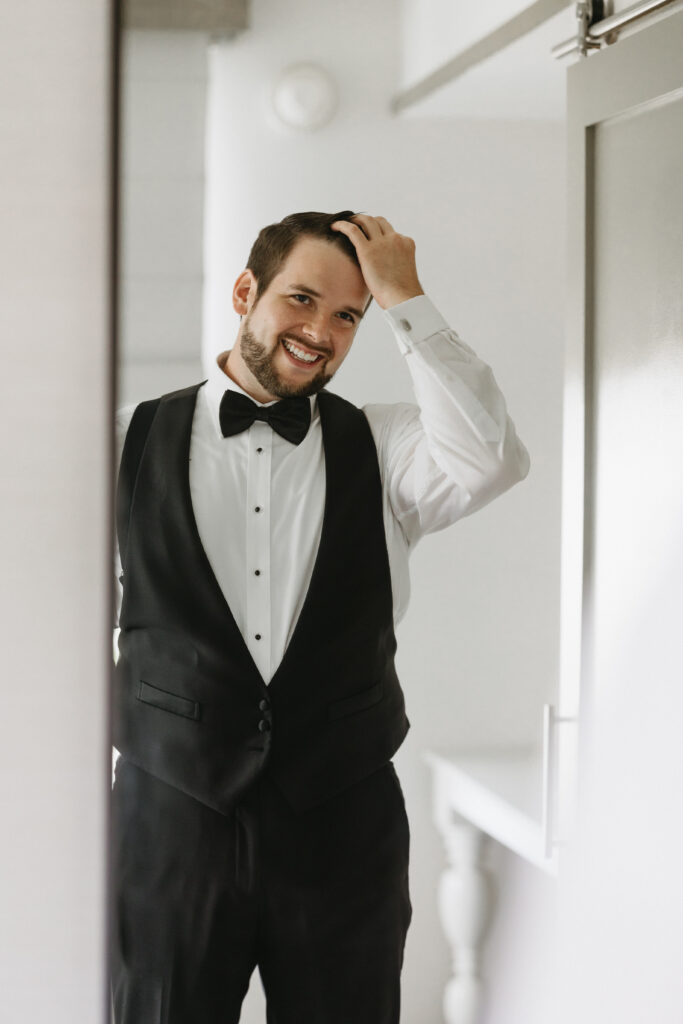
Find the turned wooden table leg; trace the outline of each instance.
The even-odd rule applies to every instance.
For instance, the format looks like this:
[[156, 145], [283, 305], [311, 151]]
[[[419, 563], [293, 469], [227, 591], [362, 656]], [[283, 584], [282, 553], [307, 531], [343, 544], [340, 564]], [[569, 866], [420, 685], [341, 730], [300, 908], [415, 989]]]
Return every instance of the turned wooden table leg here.
[[481, 944], [492, 918], [495, 900], [494, 880], [482, 860], [489, 837], [451, 810], [442, 809], [437, 816], [437, 824], [446, 848], [449, 865], [442, 875], [438, 889], [438, 904], [441, 922], [452, 949], [453, 976], [446, 986], [443, 1003], [445, 1021], [449, 1024], [475, 1024], [479, 1021], [483, 995], [483, 983], [479, 974]]

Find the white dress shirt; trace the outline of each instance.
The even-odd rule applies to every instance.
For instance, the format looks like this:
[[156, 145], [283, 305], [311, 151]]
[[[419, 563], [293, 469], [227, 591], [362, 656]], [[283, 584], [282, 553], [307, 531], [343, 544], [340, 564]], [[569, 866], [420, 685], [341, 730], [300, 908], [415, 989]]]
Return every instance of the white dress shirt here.
[[[304, 440], [296, 447], [258, 419], [243, 433], [223, 438], [219, 422], [219, 404], [226, 389], [246, 392], [221, 370], [226, 351], [212, 363], [207, 381], [198, 391], [191, 436], [189, 473], [191, 497], [199, 535], [217, 580], [264, 682], [271, 681], [292, 635], [307, 592], [321, 535], [325, 492], [324, 450], [316, 395], [311, 397], [311, 425]], [[527, 475], [530, 463], [528, 451], [520, 441], [490, 367], [451, 330], [427, 296], [421, 295], [384, 310], [410, 371], [417, 403], [371, 404], [363, 406], [376, 446], [383, 489], [383, 513], [391, 576], [395, 624], [403, 617], [410, 598], [408, 554], [422, 535], [440, 530], [483, 506]], [[117, 439], [119, 460], [134, 404], [117, 413]], [[121, 601], [120, 560], [116, 546], [117, 616]]]

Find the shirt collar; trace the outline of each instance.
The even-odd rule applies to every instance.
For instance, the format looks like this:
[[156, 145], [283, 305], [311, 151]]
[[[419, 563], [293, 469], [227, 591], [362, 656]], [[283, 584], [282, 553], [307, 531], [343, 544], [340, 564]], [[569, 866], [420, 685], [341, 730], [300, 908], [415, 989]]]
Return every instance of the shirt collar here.
[[[221, 365], [227, 360], [230, 350], [225, 350], [211, 359], [205, 385], [205, 391], [211, 414], [211, 418], [219, 437], [223, 436], [220, 427], [219, 411], [221, 401], [226, 390], [234, 390], [244, 395], [251, 400], [265, 407], [275, 404], [278, 399], [263, 403], [258, 402], [254, 399], [236, 382], [221, 369]], [[310, 396], [312, 421], [317, 411], [316, 396]]]

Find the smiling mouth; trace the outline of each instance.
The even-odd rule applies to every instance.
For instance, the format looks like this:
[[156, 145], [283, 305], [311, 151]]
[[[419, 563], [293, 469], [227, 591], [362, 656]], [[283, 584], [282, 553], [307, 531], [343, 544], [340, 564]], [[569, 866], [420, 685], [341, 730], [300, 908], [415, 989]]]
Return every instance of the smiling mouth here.
[[299, 344], [288, 339], [282, 339], [282, 345], [292, 362], [301, 367], [309, 367], [314, 366], [322, 360], [322, 355], [310, 352]]

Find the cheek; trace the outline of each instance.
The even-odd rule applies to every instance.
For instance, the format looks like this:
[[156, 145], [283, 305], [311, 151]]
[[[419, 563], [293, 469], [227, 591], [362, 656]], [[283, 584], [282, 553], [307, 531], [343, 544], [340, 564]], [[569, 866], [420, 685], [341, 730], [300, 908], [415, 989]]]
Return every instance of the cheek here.
[[279, 322], [268, 321], [262, 324], [260, 328], [260, 336], [263, 343], [267, 346], [273, 349], [277, 348], [284, 329]]
[[296, 332], [296, 321], [291, 317], [281, 316], [271, 323], [269, 327], [270, 334], [274, 341], [279, 341], [288, 331], [295, 330]]

